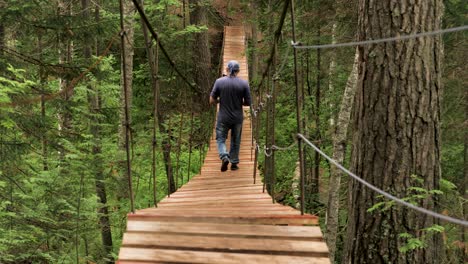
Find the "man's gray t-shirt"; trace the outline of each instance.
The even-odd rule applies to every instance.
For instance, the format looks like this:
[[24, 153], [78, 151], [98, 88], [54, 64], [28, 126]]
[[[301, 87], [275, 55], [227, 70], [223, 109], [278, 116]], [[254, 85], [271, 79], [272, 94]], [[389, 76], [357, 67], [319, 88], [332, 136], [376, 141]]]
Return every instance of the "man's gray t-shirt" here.
[[219, 97], [220, 105], [218, 115], [218, 121], [227, 124], [238, 124], [243, 122], [243, 112], [242, 105], [250, 106], [251, 102], [250, 92], [250, 88], [248, 82], [236, 77], [232, 77], [227, 76], [217, 79], [210, 96], [216, 99]]

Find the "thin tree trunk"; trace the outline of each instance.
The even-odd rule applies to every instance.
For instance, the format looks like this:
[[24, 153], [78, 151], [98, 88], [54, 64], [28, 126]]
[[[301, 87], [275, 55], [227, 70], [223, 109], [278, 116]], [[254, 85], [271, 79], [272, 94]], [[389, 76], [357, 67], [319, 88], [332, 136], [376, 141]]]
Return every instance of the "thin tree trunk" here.
[[[197, 66], [193, 68], [195, 76], [195, 82], [201, 89], [203, 96], [210, 95], [212, 79], [211, 62], [211, 55], [209, 47], [209, 35], [207, 30], [195, 34], [195, 38], [193, 50], [193, 63]], [[203, 26], [208, 26], [206, 2], [202, 0], [189, 0], [190, 5], [191, 3], [190, 22], [192, 25]], [[203, 111], [208, 111], [210, 108], [208, 100], [200, 100]]]
[[[101, 234], [102, 244], [106, 258], [106, 263], [114, 263], [113, 258], [111, 254], [113, 245], [111, 228], [107, 202], [107, 195], [103, 167], [101, 139], [100, 125], [101, 121], [99, 117], [100, 116], [101, 106], [100, 92], [97, 86], [87, 85], [87, 98], [90, 114], [90, 133], [92, 136], [92, 161], [90, 162], [92, 170], [95, 176], [95, 187], [98, 205], [97, 212], [99, 219], [99, 223]], [[83, 55], [90, 65], [91, 63], [91, 46], [89, 41], [93, 37], [89, 34], [85, 34], [85, 40], [83, 44]], [[83, 21], [90, 21], [90, 12], [89, 0], [81, 0], [83, 12]], [[95, 13], [95, 19], [98, 24], [100, 19], [99, 9], [99, 5], [97, 5]], [[96, 56], [98, 56], [99, 46], [96, 49]], [[97, 46], [99, 45], [99, 41], [96, 42]]]
[[[157, 179], [156, 175], [157, 163], [156, 155], [157, 141], [158, 127], [160, 124], [159, 114], [160, 98], [159, 80], [158, 76], [159, 70], [159, 52], [157, 40], [154, 45], [149, 35], [147, 26], [142, 19], [141, 21], [145, 42], [145, 46], [146, 50], [151, 73], [151, 79], [153, 94], [153, 125], [152, 148], [152, 170], [153, 192], [153, 202], [156, 207], [157, 203]], [[144, 8], [144, 4], [142, 0], [141, 6]]]
[[[181, 114], [179, 126], [179, 133], [177, 141], [177, 146], [176, 165], [176, 170], [177, 170], [175, 175], [176, 187], [178, 190], [179, 186], [179, 182], [180, 170], [179, 165], [180, 167], [180, 157], [181, 151], [182, 137], [184, 118], [184, 113], [182, 110]], [[184, 184], [183, 183], [183, 175], [180, 182], [180, 185]]]
[[[120, 115], [119, 138], [118, 146], [123, 154], [126, 150], [126, 128], [128, 125], [131, 129], [132, 118], [130, 113], [128, 116], [128, 120], [126, 121], [125, 109], [123, 106], [127, 103], [129, 111], [131, 114], [132, 102], [133, 64], [134, 50], [133, 48], [134, 36], [134, 24], [133, 20], [134, 8], [132, 1], [124, 1], [123, 7], [124, 13], [124, 26], [125, 30], [124, 35], [125, 62], [125, 66], [121, 61], [121, 92], [120, 96], [121, 106]], [[129, 197], [129, 192], [127, 184], [128, 174], [126, 167], [127, 166], [125, 160], [121, 160], [119, 163], [120, 176], [118, 193], [119, 199]], [[126, 87], [127, 93], [125, 96], [124, 78], [126, 79], [127, 89]], [[127, 98], [127, 102], [125, 102], [125, 98]]]
[[254, 21], [251, 26], [252, 28], [252, 37], [251, 41], [252, 45], [251, 55], [250, 74], [250, 81], [255, 81], [258, 75], [258, 68], [259, 62], [257, 49], [258, 43], [258, 26], [256, 21], [258, 16], [257, 9], [257, 5], [255, 1], [254, 0], [251, 4], [254, 14]]
[[[42, 128], [41, 142], [42, 150], [41, 148], [42, 156], [43, 170], [46, 171], [48, 170], [48, 143], [46, 131], [47, 130], [46, 125], [46, 108], [44, 96], [45, 96], [45, 91], [44, 89], [47, 78], [47, 74], [44, 67], [39, 67], [39, 75], [41, 87], [41, 119], [42, 125], [41, 130]], [[38, 37], [38, 49], [40, 52], [39, 58], [42, 62], [43, 57], [42, 54], [43, 46], [41, 33]]]
[[[169, 128], [166, 130], [162, 124], [160, 124], [160, 131], [161, 131], [167, 135], [167, 138], [163, 139], [162, 143], [163, 147], [163, 155], [165, 166], [168, 185], [168, 195], [169, 195], [176, 191], [176, 188], [174, 178], [173, 168], [171, 155], [172, 143], [172, 131], [171, 133], [172, 127], [171, 123], [172, 124], [171, 120], [169, 120]], [[161, 118], [160, 116], [160, 120], [164, 120]]]
[[[329, 97], [329, 110], [333, 112], [334, 105], [333, 102], [333, 96], [332, 96], [335, 89], [335, 81], [334, 81], [336, 70], [336, 50], [332, 50], [330, 54], [330, 60], [328, 78], [328, 92], [330, 96]], [[336, 36], [337, 22], [335, 21], [332, 26], [332, 44], [336, 44]], [[335, 116], [331, 113], [329, 120], [329, 124], [332, 128], [333, 127], [335, 123]], [[354, 65], [353, 68], [354, 70]]]
[[[351, 170], [368, 182], [398, 197], [408, 197], [414, 194], [409, 188], [415, 186], [428, 190], [439, 189], [440, 173], [440, 120], [442, 40], [440, 36], [428, 37], [359, 47], [359, 76], [356, 91], [353, 115], [354, 128]], [[350, 181], [349, 219], [343, 263], [442, 263], [443, 246], [440, 234], [430, 234], [422, 229], [440, 223], [437, 219], [400, 206], [393, 206], [384, 211], [380, 210], [368, 212], [369, 207], [385, 200], [356, 181]], [[412, 1], [408, 0], [392, 1], [379, 1], [361, 0], [359, 4], [360, 14], [358, 36], [358, 40], [377, 39], [386, 37], [419, 32], [428, 32], [440, 29], [443, 10], [442, 0]], [[405, 252], [398, 250], [409, 242], [398, 235], [403, 233], [407, 233], [424, 241], [426, 247]], [[416, 201], [419, 205], [430, 210], [438, 210], [437, 197], [429, 196]], [[415, 176], [423, 181], [414, 180]]]
[[[321, 123], [320, 119], [321, 113], [321, 78], [322, 74], [321, 67], [321, 50], [317, 48], [317, 67], [315, 99], [315, 122], [316, 130], [315, 134], [316, 146], [320, 149], [321, 131]], [[320, 164], [321, 158], [320, 154], [314, 151], [314, 168], [312, 180], [311, 185], [311, 193], [314, 200], [314, 204], [317, 205], [319, 202], [319, 194]], [[321, 30], [319, 22], [317, 24], [317, 34], [318, 44], [320, 44]]]
[[[59, 82], [59, 88], [60, 92], [63, 92], [62, 97], [63, 103], [61, 104], [61, 108], [58, 114], [59, 126], [59, 130], [64, 138], [67, 138], [72, 128], [72, 113], [70, 107], [70, 101], [73, 95], [73, 89], [70, 89], [69, 84], [69, 80], [60, 77]], [[71, 40], [64, 34], [68, 33], [59, 33], [58, 41], [59, 63], [60, 64], [72, 63], [72, 58], [73, 44]], [[60, 0], [58, 3], [58, 16], [71, 16], [71, 7], [72, 3], [68, 3], [64, 0]], [[63, 174], [66, 174], [67, 166], [65, 163], [65, 157], [66, 153], [64, 148], [62, 148], [59, 153], [60, 157], [60, 160], [63, 165], [61, 167]]]
[[[342, 99], [334, 136], [333, 141], [333, 159], [337, 161], [338, 163], [343, 164], [345, 152], [348, 126], [350, 122], [351, 111], [353, 107], [353, 100], [358, 73], [358, 53], [356, 49], [353, 67], [347, 81]], [[328, 200], [326, 224], [326, 239], [329, 250], [329, 256], [332, 263], [334, 263], [335, 259], [336, 244], [337, 238], [337, 233], [339, 225], [339, 200], [340, 202], [339, 196], [342, 172], [336, 166], [332, 166], [329, 182]]]

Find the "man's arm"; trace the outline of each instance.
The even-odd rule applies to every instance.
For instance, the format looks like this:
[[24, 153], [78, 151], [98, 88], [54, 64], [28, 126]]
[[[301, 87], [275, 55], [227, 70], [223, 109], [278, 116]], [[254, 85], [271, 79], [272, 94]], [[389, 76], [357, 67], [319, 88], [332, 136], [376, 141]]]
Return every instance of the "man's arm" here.
[[209, 99], [210, 104], [217, 105], [215, 104], [219, 103], [219, 101], [213, 97], [211, 95]]
[[251, 101], [250, 88], [248, 84], [247, 83], [246, 89], [244, 91], [243, 105], [245, 106], [249, 106], [251, 105]]

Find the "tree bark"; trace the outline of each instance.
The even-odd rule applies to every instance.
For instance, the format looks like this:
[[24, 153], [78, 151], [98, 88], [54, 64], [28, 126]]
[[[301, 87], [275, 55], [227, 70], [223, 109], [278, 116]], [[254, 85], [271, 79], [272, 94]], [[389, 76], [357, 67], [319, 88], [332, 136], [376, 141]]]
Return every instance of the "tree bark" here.
[[[107, 195], [103, 167], [101, 137], [100, 125], [101, 121], [99, 117], [101, 108], [101, 101], [99, 89], [95, 86], [89, 85], [87, 87], [87, 98], [90, 114], [90, 133], [92, 136], [92, 161], [90, 162], [92, 170], [94, 174], [96, 195], [98, 204], [97, 213], [99, 217], [99, 223], [101, 234], [102, 244], [106, 258], [106, 263], [114, 263], [113, 258], [111, 254], [113, 245], [112, 236], [107, 200]], [[91, 56], [92, 50], [89, 40], [93, 38], [89, 33], [85, 35], [83, 46], [83, 55], [88, 64], [91, 64]], [[90, 12], [89, 0], [81, 0], [83, 13], [83, 21], [90, 21]], [[96, 7], [95, 18], [96, 22], [99, 23], [99, 7]]]
[[[353, 107], [353, 100], [358, 72], [358, 52], [356, 51], [352, 70], [348, 78], [342, 99], [334, 136], [333, 141], [333, 159], [337, 161], [338, 163], [343, 164], [345, 152], [348, 126], [350, 122], [351, 111]], [[339, 193], [340, 189], [342, 172], [336, 166], [332, 166], [329, 182], [328, 201], [326, 223], [326, 239], [329, 250], [329, 256], [332, 263], [334, 263], [335, 259], [337, 232], [339, 225], [339, 211], [340, 207], [339, 202]]]
[[[368, 182], [398, 197], [408, 197], [413, 194], [409, 187], [416, 186], [428, 190], [439, 189], [440, 171], [440, 126], [441, 68], [442, 43], [440, 36], [421, 38], [359, 47], [359, 76], [356, 91], [353, 115], [353, 144], [351, 170]], [[440, 236], [426, 233], [423, 229], [440, 221], [401, 206], [393, 206], [387, 210], [366, 211], [377, 203], [383, 201], [381, 197], [355, 181], [350, 181], [349, 219], [343, 263], [441, 263], [442, 245]], [[359, 5], [359, 21], [358, 40], [376, 39], [419, 32], [426, 32], [440, 29], [443, 8], [441, 0], [415, 1], [404, 0], [380, 1], [360, 0]], [[426, 244], [425, 248], [412, 250], [404, 253], [399, 250], [407, 241], [398, 235], [406, 232], [417, 238], [423, 239]], [[433, 195], [417, 201], [420, 206], [437, 211], [437, 200]], [[422, 179], [420, 184], [412, 175]]]
[[[465, 88], [465, 112], [464, 133], [464, 181], [462, 186], [461, 191], [465, 200], [468, 200], [468, 90]], [[464, 244], [464, 263], [468, 262], [468, 228], [462, 226], [462, 241]], [[468, 202], [464, 202], [463, 211], [464, 219], [468, 221]]]
[[[195, 40], [193, 44], [193, 64], [197, 67], [193, 67], [195, 78], [195, 82], [200, 88], [202, 92], [202, 96], [205, 97], [210, 94], [212, 81], [211, 56], [209, 42], [209, 35], [207, 30], [195, 34]], [[205, 4], [203, 0], [190, 0], [189, 2], [191, 6], [190, 19], [190, 23], [197, 26], [208, 26], [207, 12]], [[210, 107], [208, 100], [200, 100], [202, 111], [208, 111]]]

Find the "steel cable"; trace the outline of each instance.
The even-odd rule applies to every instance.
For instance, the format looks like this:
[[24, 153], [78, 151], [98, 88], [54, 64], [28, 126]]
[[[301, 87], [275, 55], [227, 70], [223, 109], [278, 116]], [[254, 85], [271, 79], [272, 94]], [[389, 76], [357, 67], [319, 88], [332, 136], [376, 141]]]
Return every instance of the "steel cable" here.
[[296, 49], [321, 49], [334, 48], [356, 46], [360, 46], [364, 45], [381, 43], [388, 42], [411, 39], [428, 36], [439, 35], [447, 33], [468, 30], [468, 24], [463, 26], [455, 27], [451, 28], [436, 30], [435, 31], [423, 32], [415, 34], [399, 36], [379, 39], [371, 40], [359, 41], [343, 43], [330, 44], [318, 45], [303, 45], [299, 43], [292, 42], [291, 45]]
[[327, 155], [312, 143], [302, 134], [297, 134], [297, 137], [301, 139], [308, 145], [330, 162], [336, 166], [341, 170], [351, 177], [367, 187], [372, 190], [386, 197], [391, 200], [395, 201], [395, 202], [412, 209], [430, 216], [449, 222], [467, 227], [468, 227], [468, 221], [440, 214], [435, 212], [412, 204], [394, 196], [382, 190], [361, 178], [344, 167], [336, 161]]

